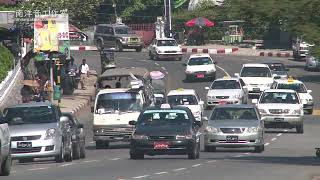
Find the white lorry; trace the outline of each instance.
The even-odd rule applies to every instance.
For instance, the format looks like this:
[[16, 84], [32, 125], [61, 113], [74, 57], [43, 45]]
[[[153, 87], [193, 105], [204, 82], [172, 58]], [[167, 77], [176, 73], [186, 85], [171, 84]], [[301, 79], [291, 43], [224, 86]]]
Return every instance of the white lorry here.
[[309, 52], [310, 48], [310, 47], [315, 46], [307, 43], [308, 42], [306, 42], [299, 39], [295, 39], [297, 40], [294, 40], [292, 46], [293, 54], [293, 58], [296, 60], [305, 59], [307, 56]]
[[10, 173], [12, 161], [11, 157], [10, 148], [11, 142], [11, 138], [8, 125], [1, 116], [0, 118], [0, 176], [8, 176]]
[[110, 69], [106, 71], [99, 77], [97, 85], [98, 90], [95, 101], [94, 107], [92, 107], [93, 117], [93, 139], [96, 143], [96, 148], [99, 149], [108, 147], [110, 142], [127, 142], [131, 139], [131, 135], [133, 131], [133, 126], [129, 125], [129, 121], [137, 120], [143, 108], [147, 107], [154, 103], [154, 99], [152, 86], [150, 84], [149, 72], [143, 68], [117, 68], [113, 69]]

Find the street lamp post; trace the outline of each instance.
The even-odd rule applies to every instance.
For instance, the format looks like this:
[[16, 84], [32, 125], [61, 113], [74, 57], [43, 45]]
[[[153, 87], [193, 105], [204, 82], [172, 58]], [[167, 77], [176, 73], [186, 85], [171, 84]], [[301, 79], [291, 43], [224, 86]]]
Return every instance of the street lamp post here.
[[166, 36], [172, 37], [172, 33], [171, 32], [172, 28], [171, 19], [171, 0], [164, 0], [165, 11], [165, 15], [166, 27], [165, 25], [166, 29], [165, 27], [166, 31]]

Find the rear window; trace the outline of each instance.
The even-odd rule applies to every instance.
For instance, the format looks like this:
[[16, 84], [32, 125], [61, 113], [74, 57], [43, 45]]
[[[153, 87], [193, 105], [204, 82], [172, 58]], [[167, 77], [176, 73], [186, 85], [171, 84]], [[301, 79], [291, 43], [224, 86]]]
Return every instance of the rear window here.
[[230, 107], [226, 108], [216, 108], [212, 113], [210, 120], [249, 120], [258, 120], [258, 117], [256, 112], [254, 108], [233, 108]]
[[51, 106], [39, 106], [35, 107], [21, 107], [9, 108], [4, 110], [4, 116], [5, 120], [9, 125], [30, 124], [51, 123], [57, 122], [56, 114], [53, 112], [55, 112]]
[[293, 84], [278, 84], [277, 89], [289, 89], [294, 90], [299, 93], [307, 93], [307, 91], [304, 85], [300, 83], [297, 83]]
[[171, 123], [177, 124], [175, 123], [182, 124], [189, 123], [190, 121], [189, 117], [186, 111], [182, 110], [147, 110], [142, 114], [140, 116], [138, 122], [138, 124], [146, 125], [149, 124], [156, 124], [161, 125]]
[[269, 68], [265, 67], [244, 67], [241, 72], [240, 76], [243, 77], [271, 77], [271, 73]]
[[197, 99], [194, 95], [170, 95], [172, 96], [168, 96], [168, 102], [171, 106], [184, 105], [196, 105], [198, 104]]

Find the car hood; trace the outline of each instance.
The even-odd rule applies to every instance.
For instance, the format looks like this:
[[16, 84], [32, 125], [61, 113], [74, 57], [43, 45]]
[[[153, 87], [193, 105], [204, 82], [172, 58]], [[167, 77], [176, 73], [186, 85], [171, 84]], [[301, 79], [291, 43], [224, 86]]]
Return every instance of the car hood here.
[[181, 51], [181, 48], [177, 46], [157, 46], [156, 49], [162, 51]]
[[312, 99], [312, 96], [308, 93], [299, 93], [299, 96], [301, 100]]
[[218, 128], [223, 128], [244, 127], [258, 127], [260, 125], [260, 121], [256, 120], [209, 120], [208, 125], [211, 126]]
[[125, 113], [125, 112], [119, 114], [119, 113], [101, 114], [94, 114], [94, 119], [93, 124], [96, 125], [128, 125], [129, 121], [135, 121], [137, 120], [140, 113], [141, 112], [135, 111], [133, 112], [129, 112]]
[[40, 135], [45, 133], [48, 129], [53, 129], [51, 128], [57, 129], [58, 125], [58, 123], [42, 123], [40, 124], [31, 124], [13, 125], [9, 126], [10, 132], [12, 137], [17, 136], [21, 136], [36, 135]]
[[213, 65], [195, 65], [193, 66], [187, 66], [186, 71], [196, 72], [203, 71], [213, 71], [215, 70], [215, 66]]
[[257, 107], [260, 109], [300, 109], [301, 107], [301, 105], [299, 104], [286, 104], [282, 103], [284, 104], [276, 103], [266, 103], [262, 104], [258, 104]]
[[241, 78], [245, 83], [246, 84], [269, 84], [273, 83], [273, 80], [275, 80], [271, 77], [241, 77]]
[[185, 135], [190, 133], [190, 126], [188, 125], [183, 125], [180, 124], [176, 125], [140, 125], [136, 128], [134, 133], [139, 135], [140, 134], [150, 136], [161, 136], [180, 135]]
[[209, 90], [207, 95], [210, 96], [231, 96], [238, 95], [242, 94], [242, 90], [240, 89], [212, 89], [210, 90]]

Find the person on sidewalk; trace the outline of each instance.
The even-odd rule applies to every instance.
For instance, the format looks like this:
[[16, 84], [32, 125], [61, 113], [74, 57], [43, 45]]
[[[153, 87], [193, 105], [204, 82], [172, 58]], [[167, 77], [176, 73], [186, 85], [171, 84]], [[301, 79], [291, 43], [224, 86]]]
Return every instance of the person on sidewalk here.
[[86, 82], [86, 81], [89, 76], [89, 67], [87, 63], [86, 64], [86, 59], [84, 59], [83, 58], [82, 63], [79, 68], [80, 74], [80, 81], [81, 87], [84, 91], [86, 88], [85, 86]]

